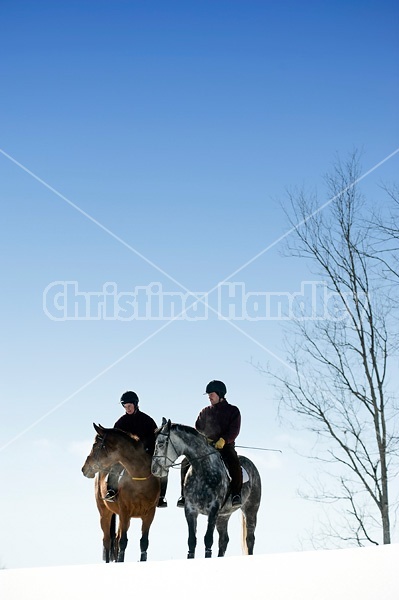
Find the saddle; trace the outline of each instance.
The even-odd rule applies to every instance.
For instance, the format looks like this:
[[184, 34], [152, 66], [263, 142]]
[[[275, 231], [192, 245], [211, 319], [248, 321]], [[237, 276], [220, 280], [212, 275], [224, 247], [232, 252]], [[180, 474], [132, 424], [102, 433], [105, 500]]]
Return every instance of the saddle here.
[[[240, 464], [242, 475], [242, 482], [243, 484], [247, 482], [249, 482], [249, 476], [247, 472], [243, 466], [241, 465]], [[231, 477], [227, 467], [224, 461], [222, 460], [223, 465], [226, 471], [229, 481], [231, 481]]]

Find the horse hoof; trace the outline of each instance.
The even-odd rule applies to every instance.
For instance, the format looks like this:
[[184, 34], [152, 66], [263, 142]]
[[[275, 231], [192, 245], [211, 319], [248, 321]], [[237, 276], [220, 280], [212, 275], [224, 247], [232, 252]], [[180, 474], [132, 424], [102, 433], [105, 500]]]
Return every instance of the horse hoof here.
[[140, 562], [145, 561], [147, 561], [147, 552], [142, 552], [140, 558]]
[[191, 552], [189, 551], [187, 555], [187, 558], [190, 559], [194, 559], [195, 554], [193, 553], [195, 552]]
[[205, 558], [211, 558], [212, 556], [212, 550], [210, 549], [206, 549], [205, 552]]

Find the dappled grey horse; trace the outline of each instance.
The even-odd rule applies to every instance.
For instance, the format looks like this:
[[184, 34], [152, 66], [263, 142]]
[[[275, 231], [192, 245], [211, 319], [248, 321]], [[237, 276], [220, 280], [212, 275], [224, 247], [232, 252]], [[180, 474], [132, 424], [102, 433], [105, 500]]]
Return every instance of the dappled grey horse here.
[[234, 511], [241, 508], [242, 514], [242, 534], [243, 550], [245, 554], [253, 555], [257, 517], [261, 496], [261, 482], [259, 473], [254, 464], [244, 456], [239, 457], [240, 463], [248, 477], [242, 487], [242, 502], [241, 507], [232, 507], [229, 491], [230, 479], [219, 452], [209, 444], [206, 437], [190, 426], [172, 423], [163, 419], [161, 428], [158, 430], [154, 454], [152, 460], [152, 473], [158, 477], [167, 475], [168, 470], [175, 462], [179, 456], [184, 455], [191, 464], [184, 481], [185, 513], [189, 531], [188, 544], [188, 558], [194, 558], [197, 540], [196, 535], [198, 514], [203, 514], [209, 518], [204, 539], [205, 545], [205, 557], [211, 557], [215, 525], [219, 535], [219, 557], [224, 556], [228, 543], [228, 521]]

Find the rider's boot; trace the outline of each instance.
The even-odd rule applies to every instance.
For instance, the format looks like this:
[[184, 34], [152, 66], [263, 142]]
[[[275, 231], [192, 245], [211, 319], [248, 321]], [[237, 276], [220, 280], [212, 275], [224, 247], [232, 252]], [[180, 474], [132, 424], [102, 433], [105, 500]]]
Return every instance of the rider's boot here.
[[161, 477], [161, 481], [160, 496], [158, 504], [158, 508], [166, 508], [167, 506], [167, 502], [165, 498], [166, 491], [167, 487], [168, 477]]

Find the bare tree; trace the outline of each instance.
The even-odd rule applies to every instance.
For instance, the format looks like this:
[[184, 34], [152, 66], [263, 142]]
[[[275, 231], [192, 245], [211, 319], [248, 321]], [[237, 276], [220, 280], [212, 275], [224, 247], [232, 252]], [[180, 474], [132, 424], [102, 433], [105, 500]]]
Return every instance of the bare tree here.
[[383, 272], [387, 280], [392, 282], [395, 287], [399, 282], [399, 185], [383, 187], [389, 202], [388, 214], [384, 215], [375, 211], [373, 217], [377, 230], [377, 238], [374, 250], [376, 255], [383, 264]]
[[314, 456], [332, 476], [327, 488], [317, 488], [311, 499], [326, 502], [334, 502], [339, 506], [344, 522], [329, 524], [329, 536], [359, 545], [391, 543], [390, 502], [390, 481], [397, 476], [398, 438], [396, 430], [398, 413], [394, 395], [389, 390], [390, 378], [397, 366], [394, 362], [396, 349], [392, 307], [382, 289], [382, 264], [375, 256], [376, 233], [369, 219], [364, 218], [365, 204], [357, 183], [360, 175], [357, 155], [353, 154], [347, 163], [338, 162], [327, 179], [331, 201], [320, 210], [316, 196], [311, 197], [300, 191], [289, 194], [290, 208], [287, 214], [294, 229], [287, 247], [289, 255], [308, 259], [324, 283], [319, 285], [318, 306], [303, 306], [292, 318], [286, 357], [292, 369], [281, 375], [263, 368], [276, 381], [281, 397], [281, 407], [289, 410], [304, 427], [314, 433], [317, 451]]

